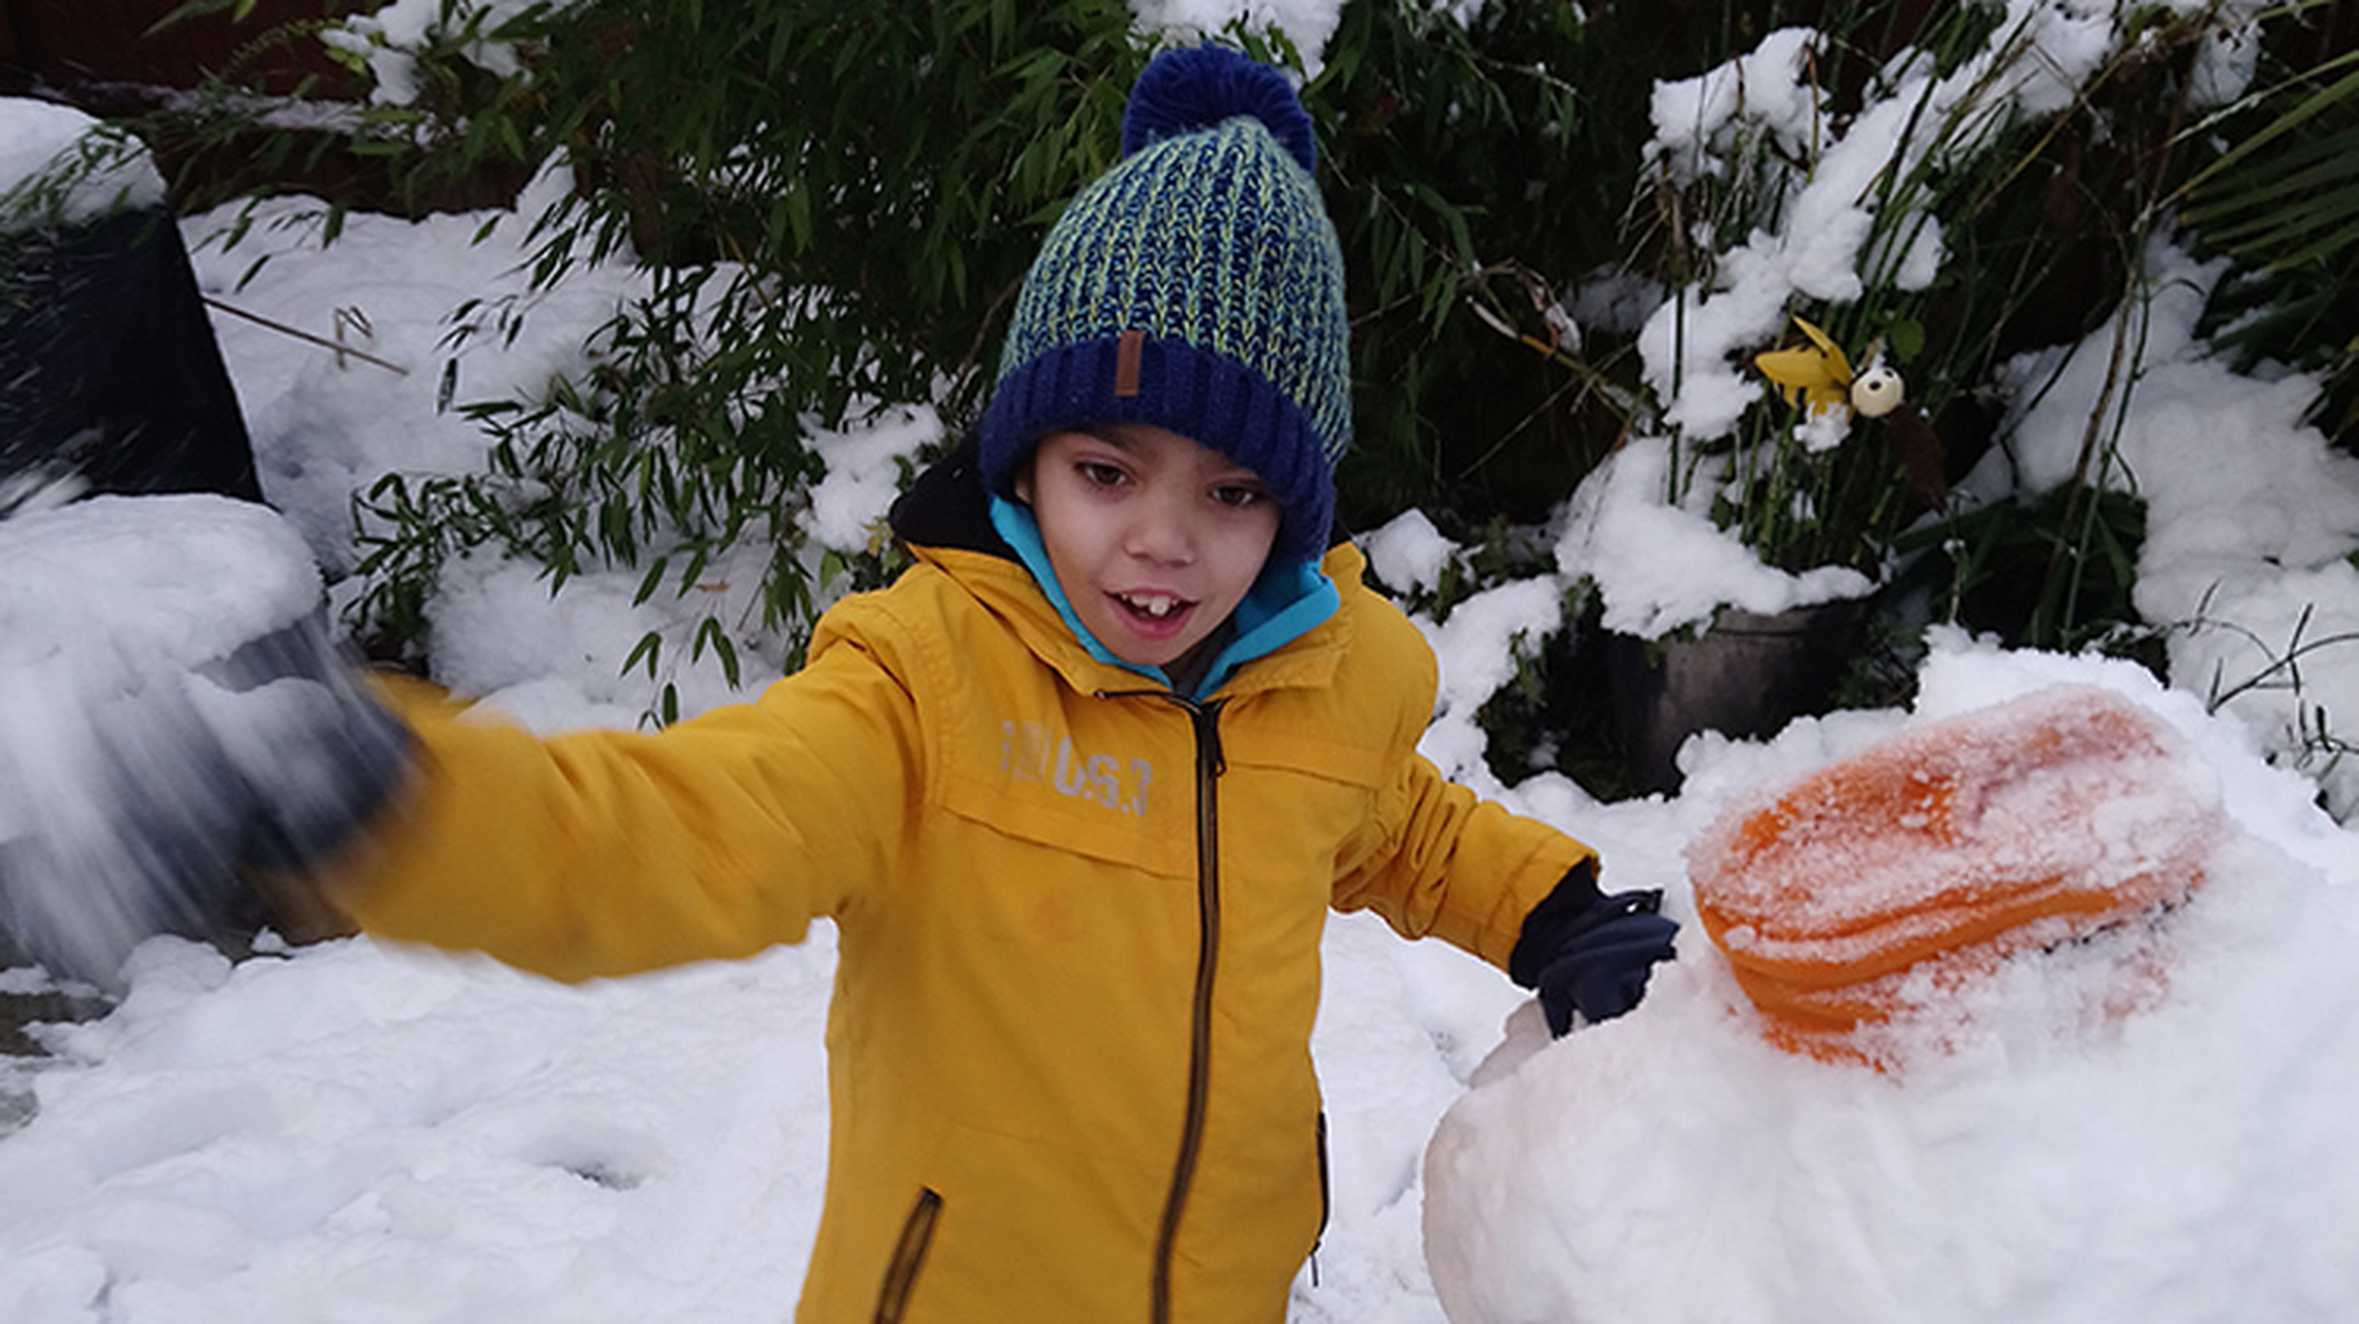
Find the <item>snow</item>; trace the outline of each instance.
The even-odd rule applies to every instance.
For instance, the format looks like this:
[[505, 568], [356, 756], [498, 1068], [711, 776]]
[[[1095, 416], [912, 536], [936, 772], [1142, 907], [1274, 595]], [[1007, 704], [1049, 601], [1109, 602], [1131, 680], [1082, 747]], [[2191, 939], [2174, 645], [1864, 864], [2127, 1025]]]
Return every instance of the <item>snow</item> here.
[[95, 669], [147, 667], [161, 662], [191, 665], [222, 659], [242, 643], [288, 624], [318, 604], [322, 587], [309, 550], [294, 530], [269, 508], [206, 494], [131, 497], [104, 496], [0, 521], [0, 692], [21, 689], [18, 668], [66, 666], [90, 680]]
[[1797, 607], [1863, 596], [1874, 588], [1865, 575], [1844, 567], [1818, 567], [1797, 575], [1770, 567], [1712, 525], [1705, 515], [1661, 502], [1671, 458], [1668, 440], [1655, 436], [1629, 441], [1587, 476], [1571, 501], [1556, 549], [1557, 570], [1568, 580], [1593, 579], [1603, 599], [1603, 625], [1611, 630], [1651, 640], [1709, 618], [1723, 604], [1766, 615]]
[[1808, 157], [1819, 111], [1813, 91], [1803, 80], [1817, 30], [1806, 27], [1790, 27], [1772, 31], [1747, 55], [1691, 78], [1656, 82], [1651, 96], [1650, 113], [1656, 136], [1649, 153], [1659, 153], [1681, 185], [1725, 168], [1722, 159], [1742, 132], [1767, 133], [1789, 157]]
[[1663, 159], [1680, 182], [1729, 169], [1757, 154], [1749, 139], [1766, 134], [1788, 155], [1810, 162], [1808, 173], [1771, 183], [1759, 230], [1720, 258], [1712, 286], [1675, 291], [1648, 320], [1639, 340], [1647, 381], [1664, 403], [1663, 422], [1697, 441], [1727, 436], [1761, 391], [1741, 353], [1781, 334], [1790, 300], [1854, 302], [1876, 281], [1904, 289], [1923, 289], [1939, 271], [1939, 217], [1921, 229], [1916, 215], [1887, 218], [1888, 230], [1909, 245], [1892, 253], [1866, 249], [1879, 215], [1877, 181], [1888, 172], [1908, 173], [1934, 152], [1961, 155], [2013, 120], [2058, 112], [2112, 50], [2111, 8], [2036, 0], [2009, 0], [2006, 17], [1986, 47], [1944, 77], [1919, 60], [1898, 69], [1895, 85], [1842, 119], [1821, 105], [1805, 77], [1809, 29], [1780, 29], [1765, 36], [1754, 51], [1696, 78], [1658, 84], [1652, 108], [1657, 137], [1645, 148], [1648, 160]]
[[[240, 646], [286, 629], [312, 614], [321, 602], [320, 581], [309, 552], [293, 529], [266, 507], [206, 494], [132, 498], [107, 496], [0, 521], [0, 915], [26, 948], [65, 968], [96, 975], [113, 968], [138, 940], [179, 916], [188, 881], [152, 885], [154, 875], [193, 872], [197, 857], [168, 845], [176, 824], [219, 820], [222, 798], [235, 793], [222, 760], [244, 767], [233, 745], [216, 745], [211, 764], [126, 767], [170, 743], [168, 733], [219, 711], [233, 731], [257, 731], [308, 715], [314, 696], [294, 682], [232, 694], [248, 676]], [[120, 819], [127, 805], [157, 824], [155, 840], [124, 833]]]
[[[700, 666], [688, 660], [687, 631], [710, 609], [734, 635], [750, 605], [768, 553], [747, 545], [714, 564], [685, 597], [664, 589], [634, 606], [640, 575], [630, 571], [598, 571], [574, 577], [555, 595], [541, 566], [482, 551], [448, 565], [427, 611], [436, 628], [429, 659], [433, 680], [548, 735], [583, 725], [631, 729], [641, 723], [657, 685], [672, 684], [684, 715], [747, 698], [783, 675], [782, 667], [764, 656], [741, 651], [741, 688], [735, 691], [708, 657]], [[625, 672], [620, 665], [650, 630], [664, 637], [652, 674], [641, 664]]]
[[903, 406], [883, 411], [856, 428], [839, 431], [814, 430], [807, 442], [825, 464], [826, 474], [812, 491], [811, 536], [825, 547], [850, 554], [864, 553], [888, 536], [883, 523], [908, 474], [914, 473], [920, 450], [940, 444], [945, 434], [941, 419], [930, 406]]
[[1445, 570], [1460, 549], [1443, 535], [1424, 512], [1412, 509], [1404, 512], [1360, 540], [1376, 578], [1397, 593], [1405, 595], [1414, 593], [1429, 594], [1439, 589]]
[[408, 106], [420, 96], [417, 54], [470, 29], [479, 34], [457, 45], [459, 55], [497, 78], [513, 75], [524, 67], [512, 44], [482, 35], [535, 9], [562, 10], [575, 0], [392, 0], [369, 13], [352, 16], [321, 33], [323, 42], [363, 61], [373, 79], [372, 100], [381, 105]]
[[[1638, 1012], [1544, 1047], [1525, 1001], [1494, 972], [1436, 944], [1403, 944], [1366, 916], [1333, 921], [1316, 1039], [1334, 1129], [1335, 1213], [1316, 1286], [1297, 1282], [1292, 1319], [1382, 1324], [1438, 1321], [1437, 1286], [1460, 1320], [2327, 1318], [2359, 1301], [2347, 1240], [2359, 1217], [2359, 1182], [2340, 1160], [2343, 1104], [2359, 1084], [2359, 977], [2342, 957], [2359, 931], [2359, 851], [2309, 804], [2307, 783], [2260, 761], [2246, 733], [2124, 663], [1997, 650], [1949, 634], [1926, 667], [1919, 709], [1802, 720], [1770, 743], [1703, 742], [1683, 796], [1601, 805], [1528, 783], [1518, 798], [1603, 848], [1610, 886], [1660, 886], [1687, 929]], [[23, 1321], [385, 1318], [774, 1319], [792, 1298], [817, 1214], [826, 1132], [821, 1040], [834, 951], [824, 925], [809, 944], [735, 962], [568, 989], [473, 960], [341, 940], [236, 961], [176, 939], [155, 939], [133, 958], [129, 995], [107, 1019], [43, 1032], [58, 1055], [32, 1075], [36, 1116], [1, 1143], [0, 1279], [0, 1317]], [[1943, 1009], [1952, 1047], [1897, 1076], [1794, 1057], [1763, 1043], [1727, 970], [1696, 926], [1681, 852], [1731, 802], [1896, 733], [2062, 682], [2101, 687], [2154, 713], [2217, 784], [2240, 833], [2209, 861], [2210, 882], [2167, 922], [2167, 990], [2125, 1017], [2102, 1010], [2120, 955], [2099, 943], [2025, 960]], [[1497, 637], [1474, 630], [1439, 640], [1446, 679], [1496, 665]]]
[[[76, 109], [44, 101], [0, 96], [0, 199], [4, 199], [52, 169], [82, 153], [97, 150], [114, 151], [116, 145], [89, 137], [101, 123]], [[118, 210], [153, 208], [164, 203], [165, 181], [144, 151], [125, 152], [105, 169], [77, 178], [53, 203], [29, 212], [0, 211], [0, 232], [27, 224], [78, 225]]]
[[[1765, 394], [1750, 358], [1783, 335], [1797, 303], [1856, 303], [1874, 290], [1920, 291], [1931, 287], [1946, 263], [1943, 220], [1915, 190], [1884, 188], [1929, 162], [1966, 159], [2010, 125], [2066, 110], [2125, 39], [2118, 6], [2098, 0], [2007, 0], [1990, 37], [1944, 76], [1921, 50], [1897, 53], [1857, 106], [1825, 105], [1812, 81], [1813, 30], [1787, 27], [1769, 32], [1747, 53], [1696, 76], [1656, 83], [1650, 107], [1654, 135], [1642, 154], [1681, 188], [1715, 177], [1744, 202], [1750, 232], [1715, 255], [1710, 277], [1666, 292], [1637, 332], [1643, 378], [1659, 410], [1651, 428], [1688, 446], [1730, 437]], [[1780, 591], [1772, 572], [1730, 534], [1727, 553], [1702, 554], [1717, 573], [1701, 585], [1694, 576], [1667, 572], [1653, 557], [1568, 555], [1619, 610], [1616, 628], [1648, 637], [1707, 622], [1715, 608], [1791, 598], [1787, 605], [1823, 600], [1828, 584]], [[1668, 488], [1651, 492], [1603, 468], [1592, 473], [1581, 506], [1668, 505]], [[1716, 458], [1678, 475], [1708, 510], [1710, 497], [1741, 467]], [[1840, 443], [1843, 420], [1829, 418], [1805, 432], [1806, 448], [1825, 452]], [[1660, 520], [1608, 517], [1609, 528], [1660, 522], [1693, 547], [1693, 522], [1671, 514]], [[2250, 19], [2250, 0], [2241, 0], [2224, 23]], [[2212, 78], [2224, 89], [2235, 73], [2225, 66]], [[1865, 593], [1864, 577], [1842, 594]]]
[[111, 1018], [53, 1035], [63, 1062], [37, 1077], [41, 1115], [1, 1145], [0, 1316], [24, 1324], [53, 1321], [777, 1319], [792, 1297], [815, 1226], [825, 1140], [821, 1024], [834, 954], [829, 930], [807, 944], [739, 964], [699, 966], [579, 992], [492, 966], [344, 942], [230, 964], [205, 947], [163, 938], [138, 953], [130, 996]]
[[1282, 32], [1301, 55], [1307, 76], [1316, 77], [1323, 65], [1323, 51], [1340, 23], [1341, 0], [1129, 0], [1136, 31], [1160, 34], [1173, 43], [1189, 43], [1220, 37], [1233, 22], [1249, 30]]
[[[2148, 248], [2144, 294], [2074, 347], [2022, 357], [2001, 374], [2017, 407], [2002, 431], [2003, 442], [1960, 487], [1977, 500], [2046, 492], [2071, 479], [2092, 436], [2090, 479], [2145, 500], [2148, 525], [2132, 601], [2146, 622], [2166, 629], [2173, 682], [2200, 694], [2225, 693], [2259, 679], [2227, 702], [2282, 761], [2321, 763], [2305, 746], [2304, 731], [2359, 706], [2359, 567], [2349, 559], [2359, 541], [2359, 460], [2335, 451], [2303, 418], [2321, 386], [2299, 372], [2268, 378], [2238, 374], [2196, 336], [2196, 320], [2225, 263], [2200, 263], [2160, 237]], [[2323, 772], [2330, 807], [2341, 817], [2359, 809], [2359, 762], [2347, 759]], [[2280, 664], [2297, 653], [2298, 671]]]
[[[580, 373], [589, 362], [584, 343], [648, 282], [623, 259], [577, 271], [557, 288], [536, 295], [530, 288], [530, 224], [544, 206], [572, 188], [569, 171], [554, 165], [540, 174], [511, 208], [410, 220], [371, 214], [349, 214], [332, 246], [322, 243], [326, 203], [300, 195], [262, 201], [244, 218], [238, 202], [182, 219], [182, 230], [201, 291], [212, 298], [354, 347], [407, 369], [405, 374], [292, 340], [268, 327], [215, 312], [215, 334], [245, 410], [264, 494], [299, 527], [331, 575], [342, 575], [360, 556], [351, 497], [390, 471], [416, 476], [480, 471], [492, 442], [468, 417], [435, 406], [447, 370], [457, 372], [452, 403], [536, 394], [556, 373]], [[453, 311], [472, 298], [481, 332], [452, 344]], [[522, 316], [521, 330], [507, 343], [496, 322], [503, 311]]]
[[1484, 761], [1487, 739], [1476, 721], [1481, 706], [1514, 678], [1521, 660], [1535, 653], [1563, 625], [1563, 592], [1553, 580], [1544, 576], [1515, 581], [1484, 590], [1457, 604], [1439, 625], [1422, 616], [1412, 617], [1442, 663], [1432, 724], [1422, 738], [1418, 749], [1448, 777], [1476, 788], [1479, 793], [1495, 795], [1502, 789]]

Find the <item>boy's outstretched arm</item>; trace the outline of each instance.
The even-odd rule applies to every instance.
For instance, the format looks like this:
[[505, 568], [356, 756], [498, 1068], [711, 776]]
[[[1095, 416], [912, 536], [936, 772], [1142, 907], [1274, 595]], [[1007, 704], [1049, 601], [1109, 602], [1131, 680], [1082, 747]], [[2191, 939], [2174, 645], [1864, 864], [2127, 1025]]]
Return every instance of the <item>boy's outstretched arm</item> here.
[[453, 707], [413, 686], [391, 690], [391, 703], [417, 737], [416, 775], [388, 811], [312, 881], [366, 929], [378, 936], [485, 952], [508, 964], [567, 980], [619, 974], [700, 959], [737, 957], [804, 936], [811, 918], [857, 906], [863, 889], [892, 879], [900, 840], [920, 795], [921, 747], [914, 702], [893, 673], [857, 645], [841, 641], [752, 703], [724, 708], [660, 732], [593, 731], [542, 740], [515, 726], [461, 718]]

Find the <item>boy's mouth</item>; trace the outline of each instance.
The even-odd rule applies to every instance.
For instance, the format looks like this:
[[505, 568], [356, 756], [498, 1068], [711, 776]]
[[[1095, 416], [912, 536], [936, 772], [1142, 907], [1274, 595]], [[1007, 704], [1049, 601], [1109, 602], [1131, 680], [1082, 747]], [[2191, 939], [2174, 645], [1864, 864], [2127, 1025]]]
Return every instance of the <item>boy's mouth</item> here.
[[1128, 627], [1147, 638], [1163, 638], [1178, 634], [1197, 604], [1172, 594], [1152, 591], [1112, 592], [1107, 595]]

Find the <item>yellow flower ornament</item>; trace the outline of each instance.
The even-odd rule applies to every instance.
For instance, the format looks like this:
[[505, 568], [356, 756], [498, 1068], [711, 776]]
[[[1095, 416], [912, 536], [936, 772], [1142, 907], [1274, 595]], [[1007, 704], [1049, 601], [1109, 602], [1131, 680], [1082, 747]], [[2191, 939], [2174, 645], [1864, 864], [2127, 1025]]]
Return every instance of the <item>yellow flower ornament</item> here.
[[1824, 331], [1797, 315], [1793, 320], [1815, 346], [1768, 351], [1756, 356], [1755, 366], [1780, 389], [1780, 394], [1791, 404], [1813, 415], [1835, 407], [1849, 407], [1853, 372], [1847, 357]]

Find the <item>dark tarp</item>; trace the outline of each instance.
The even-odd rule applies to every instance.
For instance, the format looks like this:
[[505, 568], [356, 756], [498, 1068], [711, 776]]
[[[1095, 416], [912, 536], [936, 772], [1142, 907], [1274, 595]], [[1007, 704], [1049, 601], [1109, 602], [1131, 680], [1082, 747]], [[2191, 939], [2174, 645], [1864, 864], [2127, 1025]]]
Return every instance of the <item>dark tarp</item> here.
[[208, 492], [261, 501], [248, 434], [176, 225], [168, 209], [124, 211], [83, 224], [0, 232], [0, 481], [24, 472], [80, 475], [94, 491], [119, 493]]

